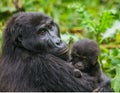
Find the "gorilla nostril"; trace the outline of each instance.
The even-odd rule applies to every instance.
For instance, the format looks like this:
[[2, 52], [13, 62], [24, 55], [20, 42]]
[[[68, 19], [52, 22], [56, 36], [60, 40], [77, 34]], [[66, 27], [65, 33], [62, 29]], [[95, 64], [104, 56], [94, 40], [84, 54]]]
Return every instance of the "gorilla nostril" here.
[[56, 42], [56, 45], [60, 45], [60, 42]]
[[58, 41], [57, 39], [56, 45], [60, 45], [62, 41], [60, 38]]

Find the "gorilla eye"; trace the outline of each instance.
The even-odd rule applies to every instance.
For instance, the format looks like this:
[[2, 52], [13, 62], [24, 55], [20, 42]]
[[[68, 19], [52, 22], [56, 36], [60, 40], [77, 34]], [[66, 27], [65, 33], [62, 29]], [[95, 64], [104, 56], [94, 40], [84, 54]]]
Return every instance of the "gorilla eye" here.
[[46, 33], [46, 29], [39, 29], [41, 30], [37, 31], [37, 34], [40, 35], [44, 35]]
[[48, 29], [52, 29], [52, 25], [50, 23], [47, 27]]

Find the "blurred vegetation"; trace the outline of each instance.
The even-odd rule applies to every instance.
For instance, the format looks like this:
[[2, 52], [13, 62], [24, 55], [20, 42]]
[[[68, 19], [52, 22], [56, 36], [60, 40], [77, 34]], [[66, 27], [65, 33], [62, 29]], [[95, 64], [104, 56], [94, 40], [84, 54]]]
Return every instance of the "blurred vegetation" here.
[[0, 0], [0, 45], [1, 47], [2, 39], [2, 32], [5, 26], [6, 21], [15, 13], [21, 11], [33, 11], [42, 12], [52, 17], [55, 21], [60, 27], [61, 31], [61, 36], [63, 40], [69, 44], [69, 47], [75, 41], [79, 40], [83, 38], [88, 38], [93, 39], [97, 41], [100, 47], [101, 51], [99, 58], [99, 61], [102, 69], [108, 76], [112, 78], [112, 86], [115, 91], [120, 91], [120, 0]]

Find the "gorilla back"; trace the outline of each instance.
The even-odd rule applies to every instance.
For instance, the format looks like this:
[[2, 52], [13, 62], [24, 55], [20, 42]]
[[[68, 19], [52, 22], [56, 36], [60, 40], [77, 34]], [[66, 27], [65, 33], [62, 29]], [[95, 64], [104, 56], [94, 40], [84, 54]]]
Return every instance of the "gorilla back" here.
[[[89, 82], [87, 82], [84, 78], [78, 79], [73, 76], [73, 74], [72, 69], [61, 59], [57, 57], [66, 58], [67, 57], [67, 53], [68, 49], [67, 45], [61, 40], [58, 26], [53, 21], [51, 18], [41, 13], [30, 12], [28, 13], [19, 13], [14, 15], [8, 22], [4, 31], [3, 36], [2, 55], [0, 61], [0, 91], [29, 91], [92, 91], [92, 89]], [[59, 57], [53, 56], [55, 55]]]

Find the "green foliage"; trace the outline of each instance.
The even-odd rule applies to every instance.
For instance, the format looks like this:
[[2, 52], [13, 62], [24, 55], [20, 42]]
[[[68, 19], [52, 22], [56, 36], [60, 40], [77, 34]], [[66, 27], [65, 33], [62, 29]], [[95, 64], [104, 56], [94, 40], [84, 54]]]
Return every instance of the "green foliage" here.
[[119, 55], [120, 49], [117, 48], [113, 49], [108, 49], [102, 46], [101, 47], [101, 52], [102, 52], [100, 56], [100, 60], [102, 67], [105, 72], [109, 74], [109, 76], [114, 77], [116, 73], [115, 69], [117, 64], [120, 64], [120, 53]]
[[1, 4], [0, 2], [0, 13], [8, 12], [12, 12], [15, 11], [15, 8], [13, 4], [12, 5], [12, 0], [3, 0], [5, 1], [1, 0], [0, 0]]
[[[110, 11], [106, 11], [108, 10], [104, 11], [103, 11], [102, 15], [98, 18], [100, 18], [99, 21], [98, 25], [96, 27], [96, 36], [98, 37], [96, 37], [98, 41], [104, 40], [103, 39], [101, 36], [99, 39], [99, 35], [100, 36], [105, 32], [107, 28], [111, 27], [111, 26], [113, 23], [115, 19], [114, 18], [115, 15]], [[101, 43], [101, 42], [100, 41], [100, 43]]]
[[109, 27], [113, 24], [111, 24], [114, 20], [114, 14], [112, 12], [108, 11], [104, 11], [101, 16], [100, 18], [99, 31], [100, 32], [101, 31], [105, 31], [107, 26], [108, 27]]
[[115, 91], [116, 92], [120, 92], [120, 64], [116, 66], [116, 72], [117, 72], [115, 77], [113, 78], [112, 83], [112, 87]]

